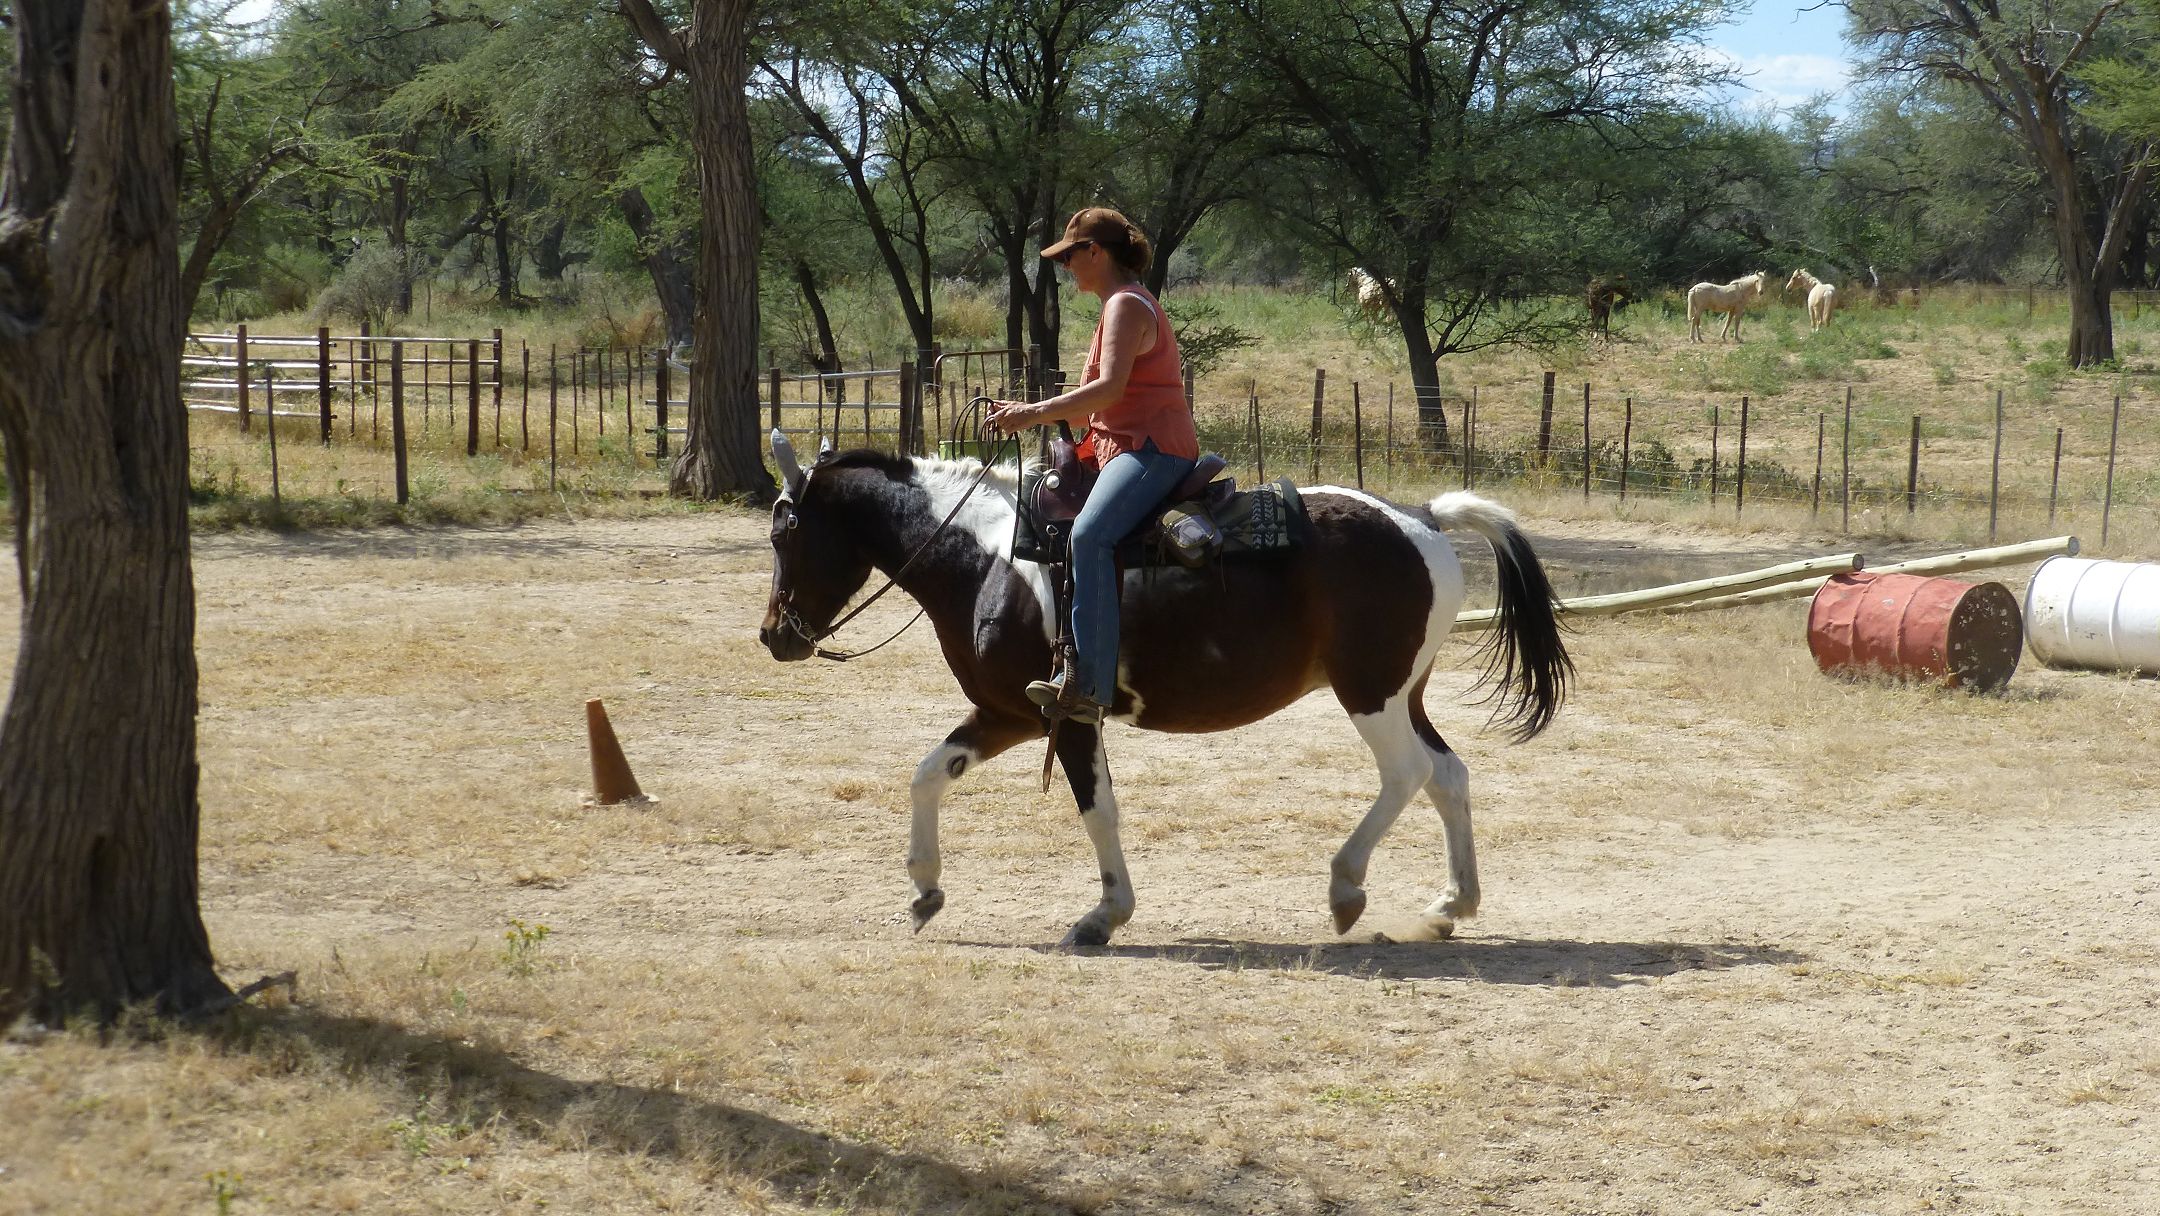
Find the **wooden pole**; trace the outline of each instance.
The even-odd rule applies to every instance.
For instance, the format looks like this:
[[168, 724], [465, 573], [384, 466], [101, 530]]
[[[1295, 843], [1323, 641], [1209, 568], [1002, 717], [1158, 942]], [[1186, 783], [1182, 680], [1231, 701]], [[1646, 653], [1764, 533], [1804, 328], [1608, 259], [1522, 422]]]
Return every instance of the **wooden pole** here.
[[492, 349], [493, 381], [492, 392], [494, 416], [494, 447], [499, 450], [502, 446], [502, 425], [504, 374], [504, 352], [503, 331], [499, 326], [492, 329]]
[[1463, 427], [1465, 452], [1464, 467], [1464, 489], [1469, 490], [1472, 486], [1474, 478], [1475, 454], [1475, 430], [1478, 400], [1478, 387], [1473, 383], [1471, 398], [1465, 405], [1465, 419]]
[[570, 381], [570, 409], [573, 437], [573, 456], [580, 456], [580, 402], [582, 379], [583, 358], [581, 350], [574, 349]]
[[[2075, 555], [2080, 549], [2076, 536], [2060, 536], [2046, 539], [1948, 554], [1872, 568], [1871, 573], [1937, 576], [2023, 563], [2057, 555]], [[1812, 596], [1831, 576], [1823, 576], [1770, 586], [1751, 591], [1683, 602], [1661, 608], [1666, 613], [1682, 613], [1719, 609]]]
[[1585, 382], [1583, 386], [1583, 440], [1584, 466], [1582, 484], [1583, 499], [1587, 502], [1590, 496], [1591, 486], [1592, 453], [1591, 444], [1591, 383]]
[[467, 381], [468, 410], [467, 425], [467, 454], [469, 458], [477, 456], [480, 431], [480, 400], [479, 343], [477, 339], [468, 340]]
[[1317, 485], [1320, 477], [1320, 450], [1323, 422], [1323, 409], [1325, 386], [1325, 368], [1317, 368], [1315, 374], [1311, 420], [1309, 436], [1310, 482]]
[[1555, 391], [1556, 374], [1550, 370], [1543, 373], [1542, 388], [1542, 398], [1538, 439], [1538, 455], [1540, 468], [1544, 467], [1548, 460], [1549, 454]]
[[[1711, 596], [1729, 596], [1764, 588], [1779, 588], [1798, 579], [1823, 578], [1861, 568], [1865, 562], [1861, 554], [1854, 552], [1797, 561], [1745, 572], [1638, 590], [1558, 601], [1556, 607], [1559, 614], [1577, 616], [1606, 616], [1684, 604]], [[1493, 627], [1498, 612], [1492, 608], [1458, 613], [1455, 624], [1456, 631], [1475, 631]]]
[[320, 442], [325, 448], [330, 445], [333, 433], [330, 340], [329, 329], [325, 327], [319, 327], [317, 332], [318, 394], [320, 429]]
[[1622, 461], [1619, 489], [1619, 498], [1624, 503], [1627, 493], [1631, 460], [1632, 409], [1632, 397], [1625, 398], [1623, 424]]
[[236, 325], [236, 392], [241, 429], [245, 434], [251, 430], [250, 378], [248, 358], [248, 338], [246, 324]]
[[[672, 377], [668, 350], [661, 349], [655, 367], [656, 452], [658, 458], [664, 460], [669, 457], [669, 424], [670, 398]], [[777, 395], [777, 369], [774, 369], [774, 390]], [[778, 410], [776, 404], [773, 412], [776, 426]]]
[[1391, 380], [1388, 385], [1385, 412], [1384, 458], [1386, 481], [1391, 491], [1393, 487], [1393, 449], [1395, 444], [1394, 403], [1393, 384]]
[[557, 441], [559, 381], [557, 347], [551, 343], [548, 364], [549, 385], [548, 390], [548, 445], [549, 467], [549, 491], [554, 494], [556, 486], [558, 445]]
[[[357, 417], [360, 400], [362, 379], [361, 366], [359, 361], [361, 344], [358, 340], [347, 341], [346, 349], [348, 378], [348, 438], [357, 438]], [[362, 322], [363, 332], [366, 325]]]
[[2121, 406], [2121, 398], [2118, 393], [2114, 399], [2106, 477], [2103, 500], [2103, 515], [2101, 541], [2104, 548], [2108, 541], [2112, 504], [2112, 491], [2117, 457]]
[[276, 368], [273, 362], [264, 368], [264, 403], [272, 482], [274, 508], [282, 510], [279, 460], [274, 392]]
[[1819, 518], [1819, 514], [1826, 434], [1826, 411], [1818, 411], [1818, 441], [1814, 477], [1812, 485], [1811, 518]]
[[[376, 367], [376, 351], [368, 321], [363, 320], [360, 325], [360, 365], [363, 369], [362, 376], [366, 383], [371, 409], [371, 442], [380, 441], [380, 408]], [[357, 408], [355, 407], [354, 425], [356, 429]]]
[[626, 457], [631, 467], [635, 467], [637, 459], [636, 451], [632, 365], [632, 356], [630, 350], [626, 348], [621, 351], [625, 415], [624, 428]]
[[1917, 499], [1917, 477], [1921, 428], [1921, 416], [1916, 415], [1912, 417], [1908, 472], [1908, 483], [1906, 497], [1909, 516], [1916, 513]]
[[1713, 404], [1710, 501], [1713, 506], [1717, 499], [1719, 484], [1719, 450], [1721, 417], [1719, 407]]
[[1735, 495], [1736, 517], [1744, 511], [1744, 504], [1746, 469], [1746, 461], [1750, 400], [1748, 396], [1743, 395], [1741, 412], [1735, 483]]
[[1998, 389], [1995, 412], [1995, 424], [1991, 466], [1990, 505], [1988, 536], [1991, 545], [1996, 541], [1999, 501], [1999, 476], [2003, 423], [2003, 391]]
[[1850, 505], [1850, 464], [1852, 391], [1849, 385], [1845, 393], [1844, 416], [1841, 443], [1841, 532], [1849, 531]]
[[1267, 481], [1264, 453], [1264, 431], [1260, 406], [1255, 387], [1251, 401], [1254, 431], [1255, 454], [1258, 480], [1263, 483]]
[[392, 340], [391, 345], [391, 422], [396, 502], [402, 506], [409, 502], [408, 454], [404, 405], [403, 340]]
[[529, 452], [530, 448], [529, 418], [530, 408], [530, 377], [531, 369], [530, 350], [525, 339], [521, 338], [520, 344], [521, 366], [520, 412], [521, 452]]
[[1363, 467], [1362, 419], [1360, 388], [1359, 382], [1353, 381], [1352, 385], [1353, 407], [1353, 455], [1357, 489], [1364, 490]]
[[2049, 522], [2051, 526], [2055, 523], [2057, 508], [2057, 498], [2063, 438], [2063, 427], [2057, 427], [2055, 431], [2054, 454], [2051, 475], [2049, 502]]
[[[899, 371], [899, 417], [897, 443], [900, 454], [907, 455], [924, 454], [919, 440], [920, 418], [920, 403], [917, 397], [918, 386], [915, 362], [911, 360], [902, 360]], [[1191, 404], [1191, 376], [1189, 372], [1186, 377], [1188, 408]]]

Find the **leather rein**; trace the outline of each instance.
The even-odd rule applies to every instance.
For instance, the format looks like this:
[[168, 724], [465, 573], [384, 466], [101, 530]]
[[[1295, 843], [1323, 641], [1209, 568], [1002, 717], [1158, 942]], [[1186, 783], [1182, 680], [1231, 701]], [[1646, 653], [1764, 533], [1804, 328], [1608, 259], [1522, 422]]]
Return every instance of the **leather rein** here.
[[951, 523], [994, 468], [997, 455], [1008, 441], [1013, 445], [1016, 461], [1020, 450], [1018, 435], [1011, 435], [997, 441], [977, 474], [947, 514], [886, 580], [885, 584], [856, 606], [824, 628], [813, 631], [794, 609], [792, 588], [781, 607], [780, 622], [810, 644], [816, 657], [842, 663], [872, 653], [896, 640], [922, 618], [928, 607], [923, 607], [895, 632], [873, 646], [853, 651], [831, 650], [818, 645], [863, 612], [898, 584], [899, 580], [930, 547]]

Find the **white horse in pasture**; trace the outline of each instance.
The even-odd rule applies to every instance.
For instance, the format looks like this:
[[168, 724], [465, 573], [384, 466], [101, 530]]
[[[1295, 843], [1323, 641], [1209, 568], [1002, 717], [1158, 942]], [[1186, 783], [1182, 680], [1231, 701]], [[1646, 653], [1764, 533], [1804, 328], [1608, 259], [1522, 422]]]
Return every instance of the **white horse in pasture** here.
[[1767, 271], [1759, 271], [1722, 285], [1706, 282], [1697, 283], [1687, 292], [1687, 310], [1690, 323], [1691, 341], [1703, 341], [1701, 334], [1703, 313], [1710, 312], [1725, 313], [1725, 321], [1720, 334], [1721, 341], [1728, 332], [1736, 343], [1740, 340], [1740, 323], [1743, 312], [1763, 292]]
[[1361, 267], [1352, 267], [1346, 275], [1346, 285], [1354, 295], [1359, 309], [1367, 318], [1376, 320], [1388, 313], [1393, 292], [1392, 281], [1372, 274]]
[[1797, 287], [1805, 288], [1811, 331], [1820, 330], [1828, 323], [1839, 304], [1837, 288], [1832, 284], [1818, 280], [1805, 268], [1795, 270], [1785, 286], [1785, 291], [1789, 293]]

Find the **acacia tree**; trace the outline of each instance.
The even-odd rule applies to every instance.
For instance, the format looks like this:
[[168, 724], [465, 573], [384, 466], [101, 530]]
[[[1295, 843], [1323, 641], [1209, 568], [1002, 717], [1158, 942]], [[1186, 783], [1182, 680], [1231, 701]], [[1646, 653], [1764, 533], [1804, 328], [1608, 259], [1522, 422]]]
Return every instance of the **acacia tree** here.
[[2150, 178], [2155, 146], [2150, 138], [2111, 138], [2081, 113], [2088, 96], [2076, 72], [2088, 60], [2144, 40], [2127, 26], [2123, 0], [1981, 0], [1847, 0], [1851, 34], [1871, 50], [1873, 71], [1947, 81], [1971, 89], [2016, 137], [2045, 185], [2059, 265], [2069, 297], [2071, 318], [2065, 360], [2074, 368], [2114, 359], [2110, 300], [2120, 255]]
[[758, 345], [758, 253], [760, 218], [746, 92], [750, 66], [749, 41], [755, 6], [753, 0], [693, 0], [689, 25], [672, 29], [647, 0], [618, 0], [619, 8], [656, 58], [688, 81], [693, 145], [697, 156], [701, 217], [699, 293], [685, 450], [672, 469], [671, 491], [708, 501], [728, 493], [767, 498], [776, 490], [759, 446]]
[[1291, 169], [1272, 192], [1278, 214], [1339, 270], [1357, 265], [1389, 281], [1388, 305], [1402, 338], [1426, 436], [1444, 443], [1447, 425], [1439, 401], [1438, 360], [1447, 353], [1555, 338], [1574, 324], [1516, 304], [1525, 297], [1579, 285], [1558, 281], [1575, 260], [1567, 201], [1554, 187], [1595, 168], [1575, 159], [1587, 142], [1560, 138], [1575, 130], [1593, 133], [1606, 158], [1619, 159], [1645, 143], [1634, 126], [1643, 117], [1672, 109], [1684, 93], [1723, 75], [1693, 49], [1701, 34], [1724, 10], [1712, 0], [1227, 0], [1239, 20], [1249, 60], [1283, 92], [1297, 119], [1282, 131], [1282, 151]]
[[12, 688], [0, 726], [0, 1025], [25, 1012], [48, 1022], [85, 1009], [110, 1019], [126, 1004], [151, 1001], [163, 1012], [189, 1011], [230, 996], [216, 972], [198, 906], [197, 675], [187, 509], [187, 452], [178, 365], [184, 319], [178, 286], [176, 122], [168, 5], [130, 0], [14, 0], [15, 103], [0, 190], [0, 429], [14, 514], [23, 612]]

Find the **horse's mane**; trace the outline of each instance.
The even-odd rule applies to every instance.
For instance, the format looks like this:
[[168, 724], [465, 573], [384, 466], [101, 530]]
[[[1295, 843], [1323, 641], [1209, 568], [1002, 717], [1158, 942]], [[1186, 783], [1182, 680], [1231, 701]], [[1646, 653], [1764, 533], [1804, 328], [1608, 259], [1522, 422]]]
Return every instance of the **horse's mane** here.
[[[919, 483], [928, 486], [948, 484], [958, 491], [974, 482], [983, 469], [983, 462], [975, 458], [949, 459], [933, 457], [908, 457], [872, 449], [853, 449], [821, 458], [813, 469], [865, 468], [877, 471], [894, 481]], [[999, 462], [981, 479], [984, 488], [994, 488], [1009, 501], [1017, 497], [1020, 473], [1009, 463]]]

